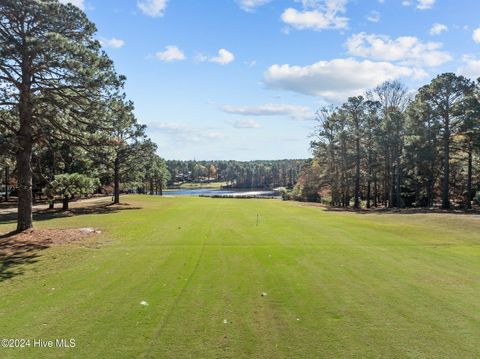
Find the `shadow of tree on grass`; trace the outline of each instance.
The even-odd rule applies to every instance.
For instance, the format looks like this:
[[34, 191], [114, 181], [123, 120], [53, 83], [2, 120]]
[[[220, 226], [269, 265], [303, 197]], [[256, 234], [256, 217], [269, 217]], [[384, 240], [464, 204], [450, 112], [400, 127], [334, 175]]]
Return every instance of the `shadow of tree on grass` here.
[[[51, 243], [47, 240], [40, 240], [33, 235], [30, 235], [28, 231], [20, 233], [15, 231], [4, 234], [0, 234], [0, 282], [7, 280], [24, 273], [26, 266], [37, 262], [41, 256], [41, 252], [50, 247]], [[56, 210], [45, 210], [34, 212], [34, 221], [44, 221], [59, 218], [71, 217], [85, 215], [101, 215], [118, 213], [127, 210], [138, 210], [142, 208], [135, 207], [124, 204], [117, 205], [107, 204], [98, 204], [96, 205], [74, 208], [68, 211]], [[17, 218], [16, 212], [0, 215], [0, 224], [5, 224], [14, 223]]]
[[25, 267], [28, 264], [32, 264], [38, 261], [41, 251], [47, 249], [49, 246], [43, 243], [36, 243], [32, 241], [18, 241], [16, 238], [17, 232], [12, 232], [1, 236], [0, 237], [0, 282], [4, 281], [13, 277], [24, 273]]
[[[142, 207], [134, 207], [127, 204], [123, 204], [117, 205], [109, 203], [107, 204], [100, 204], [83, 207], [72, 208], [67, 211], [64, 211], [60, 209], [35, 211], [33, 214], [34, 221], [43, 221], [58, 218], [62, 218], [83, 215], [98, 215], [118, 213], [127, 210], [138, 210]], [[17, 213], [9, 213], [7, 214], [0, 214], [0, 224], [10, 224], [16, 222], [17, 218]]]
[[327, 206], [323, 206], [326, 211], [333, 212], [347, 212], [366, 215], [371, 214], [386, 214], [405, 215], [422, 214], [463, 215], [480, 215], [480, 210], [476, 209], [468, 210], [454, 209], [446, 210], [438, 208], [406, 208], [398, 209], [378, 208], [366, 209], [340, 208], [333, 207]]

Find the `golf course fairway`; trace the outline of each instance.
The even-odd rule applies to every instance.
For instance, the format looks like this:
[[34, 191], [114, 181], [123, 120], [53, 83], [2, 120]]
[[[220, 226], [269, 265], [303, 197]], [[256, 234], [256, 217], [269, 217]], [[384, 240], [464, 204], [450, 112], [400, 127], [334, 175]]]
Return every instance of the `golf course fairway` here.
[[[83, 240], [21, 254], [2, 255], [0, 271], [0, 339], [30, 339], [30, 348], [0, 348], [1, 358], [480, 358], [480, 215], [360, 213], [329, 211], [319, 206], [275, 200], [254, 200], [195, 198], [165, 198], [133, 195], [122, 197], [123, 206], [102, 211], [91, 211], [71, 216], [39, 217], [35, 224], [36, 229], [93, 228], [102, 232]], [[49, 341], [74, 339], [74, 348], [33, 348], [33, 340]], [[0, 214], [0, 234], [14, 230], [14, 219]]]

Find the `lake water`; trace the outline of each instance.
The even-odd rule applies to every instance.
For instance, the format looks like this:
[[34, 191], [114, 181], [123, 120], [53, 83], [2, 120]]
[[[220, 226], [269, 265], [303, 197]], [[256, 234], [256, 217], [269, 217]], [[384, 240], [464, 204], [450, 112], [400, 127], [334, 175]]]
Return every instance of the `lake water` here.
[[221, 196], [236, 197], [240, 196], [259, 197], [280, 197], [276, 192], [269, 190], [253, 190], [231, 189], [215, 189], [200, 188], [196, 189], [177, 189], [169, 190], [164, 192], [165, 195], [178, 196]]

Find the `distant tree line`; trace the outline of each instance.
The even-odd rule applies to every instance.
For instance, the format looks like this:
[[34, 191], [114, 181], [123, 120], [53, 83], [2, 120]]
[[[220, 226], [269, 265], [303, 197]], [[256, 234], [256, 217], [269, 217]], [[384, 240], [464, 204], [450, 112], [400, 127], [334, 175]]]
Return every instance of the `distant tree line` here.
[[223, 181], [229, 186], [237, 188], [263, 188], [286, 187], [293, 187], [297, 181], [300, 173], [305, 163], [305, 160], [272, 160], [270, 161], [251, 161], [247, 162], [235, 161], [167, 161], [167, 166], [170, 172], [171, 178], [171, 184], [185, 182], [202, 182]]
[[18, 211], [17, 230], [24, 230], [32, 227], [32, 202], [36, 196], [46, 196], [52, 206], [57, 199], [62, 201], [64, 209], [68, 209], [68, 201], [77, 196], [110, 189], [115, 203], [120, 203], [120, 192], [133, 190], [153, 193], [160, 192], [169, 176], [165, 163], [156, 153], [156, 146], [146, 135], [146, 128], [135, 119], [133, 104], [127, 100], [123, 89], [125, 78], [116, 73], [112, 62], [101, 49], [101, 44], [95, 39], [96, 27], [88, 19], [83, 11], [71, 4], [65, 5], [56, 0], [1, 0], [0, 5], [0, 165], [6, 200], [12, 192], [18, 197]]
[[440, 206], [445, 209], [453, 206], [470, 208], [480, 190], [480, 88], [478, 83], [452, 73], [440, 75], [418, 90], [414, 96], [409, 94], [406, 87], [398, 82], [387, 82], [362, 96], [349, 98], [342, 106], [323, 108], [317, 112], [318, 127], [311, 145], [314, 157], [303, 171], [292, 195], [297, 199], [313, 201], [322, 201], [337, 207], [424, 207]]

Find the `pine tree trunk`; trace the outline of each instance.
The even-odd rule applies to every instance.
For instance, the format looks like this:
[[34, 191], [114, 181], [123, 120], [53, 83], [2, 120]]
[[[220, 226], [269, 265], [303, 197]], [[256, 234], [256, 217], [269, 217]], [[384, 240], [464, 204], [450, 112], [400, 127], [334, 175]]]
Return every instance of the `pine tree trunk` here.
[[8, 189], [9, 181], [9, 169], [8, 164], [5, 168], [5, 201], [8, 202], [9, 200], [9, 193]]
[[388, 206], [389, 208], [393, 208], [394, 206], [394, 200], [395, 180], [395, 168], [394, 164], [391, 168], [389, 179], [390, 179], [389, 188]]
[[119, 176], [120, 176], [119, 172], [120, 168], [120, 162], [118, 157], [115, 158], [114, 167], [114, 204], [119, 204], [120, 202], [120, 191], [119, 187], [120, 185], [120, 181]]
[[367, 191], [366, 206], [367, 208], [371, 208], [371, 183], [370, 178], [367, 183]]
[[22, 80], [19, 95], [19, 102], [18, 111], [20, 123], [20, 128], [16, 135], [18, 148], [16, 154], [18, 177], [18, 200], [17, 231], [23, 231], [33, 227], [32, 208], [32, 174], [31, 161], [33, 142], [32, 134], [33, 112], [33, 108], [31, 88], [32, 87], [31, 72], [31, 60], [26, 52], [22, 54], [21, 62]]
[[17, 231], [23, 231], [33, 227], [32, 208], [32, 176], [31, 159], [33, 143], [32, 138], [32, 116], [30, 95], [26, 92], [21, 94], [19, 110], [20, 120], [20, 129], [17, 135], [17, 141], [19, 148], [16, 154], [18, 177], [18, 206]]
[[69, 198], [68, 196], [64, 196], [63, 200], [62, 204], [63, 203], [62, 209], [65, 211], [69, 209]]
[[18, 206], [17, 229], [20, 232], [33, 227], [32, 208], [32, 177], [31, 160], [32, 144], [27, 141], [23, 141], [22, 149], [17, 152], [16, 156], [18, 175]]
[[445, 120], [445, 125], [443, 143], [444, 149], [444, 170], [442, 194], [442, 209], [450, 209], [449, 192], [450, 166], [450, 133], [449, 118], [448, 113]]
[[473, 145], [470, 141], [468, 148], [468, 165], [467, 186], [467, 209], [471, 209], [472, 207], [472, 182], [473, 162]]
[[401, 181], [400, 176], [400, 159], [398, 154], [397, 157], [397, 162], [395, 170], [395, 181], [396, 201], [396, 207], [398, 208], [402, 207], [401, 193], [401, 189], [400, 185]]
[[418, 179], [418, 164], [416, 161], [414, 169], [414, 185], [415, 189], [414, 196], [414, 203], [417, 208], [420, 200], [420, 183]]
[[434, 190], [435, 180], [434, 176], [435, 166], [435, 159], [434, 161], [435, 156], [433, 154], [430, 164], [430, 172], [428, 177], [427, 190], [427, 207], [433, 207], [434, 199]]
[[371, 209], [371, 186], [372, 172], [371, 167], [372, 169], [371, 162], [371, 155], [369, 152], [368, 159], [368, 170], [367, 189], [366, 207]]
[[151, 178], [149, 182], [150, 189], [149, 192], [150, 195], [154, 195], [154, 189], [153, 178]]
[[355, 143], [356, 148], [355, 179], [354, 201], [354, 208], [359, 210], [360, 206], [360, 140], [358, 135], [357, 133], [356, 140], [356, 145]]
[[[389, 207], [390, 205], [389, 201], [390, 199], [390, 172], [391, 174], [390, 167], [389, 155], [387, 151], [385, 159], [385, 164], [383, 184], [384, 188], [383, 189], [383, 202], [385, 207]], [[385, 150], [388, 151], [388, 149]]]

